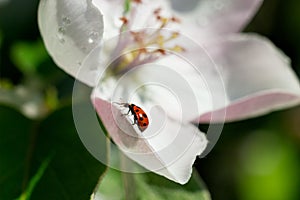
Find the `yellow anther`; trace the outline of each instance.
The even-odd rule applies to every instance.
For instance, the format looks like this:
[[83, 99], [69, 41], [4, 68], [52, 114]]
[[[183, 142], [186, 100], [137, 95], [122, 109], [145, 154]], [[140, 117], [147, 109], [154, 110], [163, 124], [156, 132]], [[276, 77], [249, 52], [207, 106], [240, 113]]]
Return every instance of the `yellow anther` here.
[[[130, 31], [131, 40], [133, 40], [133, 44], [130, 43], [128, 47], [125, 45], [120, 45], [120, 53], [125, 53], [117, 61], [112, 64], [114, 72], [113, 73], [120, 74], [133, 67], [141, 63], [145, 63], [150, 61], [155, 60], [168, 55], [168, 51], [179, 52], [187, 51], [181, 46], [175, 45], [176, 41], [175, 41], [180, 35], [180, 33], [175, 31], [167, 33], [164, 30], [169, 24], [180, 23], [180, 19], [176, 17], [172, 16], [164, 16], [162, 12], [162, 8], [157, 8], [152, 11], [152, 20], [156, 20], [156, 25], [157, 29], [153, 32], [143, 31]], [[124, 15], [119, 18], [122, 23], [120, 29], [120, 33], [126, 30], [130, 30], [133, 23], [130, 23], [131, 17], [135, 15], [135, 11], [138, 7], [138, 5], [134, 5], [129, 9], [124, 12]], [[140, 4], [144, 2], [144, 0], [128, 0], [129, 3]], [[123, 42], [123, 39], [128, 39], [125, 37], [120, 37], [120, 42]]]
[[157, 44], [161, 47], [163, 47], [165, 42], [165, 39], [163, 35], [159, 35], [157, 38]]
[[178, 52], [183, 52], [186, 50], [184, 48], [178, 45], [177, 45], [172, 48], [169, 49], [173, 51], [180, 53]]
[[179, 35], [179, 33], [177, 32], [173, 32], [171, 38], [172, 39], [174, 39], [178, 37]]
[[161, 21], [164, 27], [167, 23], [168, 23], [169, 19], [164, 17], [163, 18], [162, 16]]
[[131, 62], [134, 58], [134, 55], [132, 53], [128, 53], [124, 55], [124, 60], [122, 61], [126, 63], [126, 64]]
[[132, 52], [124, 54], [120, 59], [120, 63], [119, 61], [115, 68], [116, 71], [120, 71], [122, 70], [131, 63], [132, 63], [135, 58], [139, 55], [139, 51], [132, 51]]

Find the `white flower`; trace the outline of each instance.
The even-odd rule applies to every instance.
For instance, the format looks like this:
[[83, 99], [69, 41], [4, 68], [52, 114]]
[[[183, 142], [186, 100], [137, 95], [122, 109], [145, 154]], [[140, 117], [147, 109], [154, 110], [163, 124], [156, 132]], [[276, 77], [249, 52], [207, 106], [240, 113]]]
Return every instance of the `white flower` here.
[[[184, 185], [189, 179], [195, 157], [202, 154], [208, 143], [208, 150], [215, 144], [209, 144], [205, 136], [195, 125], [200, 122], [219, 122], [236, 120], [256, 116], [274, 110], [298, 104], [300, 100], [300, 90], [299, 83], [291, 69], [289, 59], [268, 40], [255, 34], [236, 33], [250, 20], [262, 1], [248, 0], [230, 0], [226, 1], [214, 0], [191, 1], [167, 0], [82, 0], [41, 0], [39, 8], [39, 24], [41, 33], [48, 51], [58, 66], [81, 81], [94, 88], [92, 101], [110, 137], [127, 156], [146, 168]], [[121, 100], [138, 105], [148, 114], [150, 121], [148, 128], [142, 134], [137, 126], [130, 124], [137, 119], [122, 115], [128, 111], [119, 105]]]

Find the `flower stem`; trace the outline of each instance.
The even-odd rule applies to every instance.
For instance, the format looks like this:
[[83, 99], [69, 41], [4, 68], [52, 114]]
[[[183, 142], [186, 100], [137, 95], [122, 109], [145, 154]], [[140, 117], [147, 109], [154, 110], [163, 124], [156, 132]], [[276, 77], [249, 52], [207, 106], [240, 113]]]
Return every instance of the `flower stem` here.
[[132, 161], [123, 154], [121, 154], [121, 166], [124, 171], [122, 173], [122, 178], [124, 187], [125, 195], [125, 200], [133, 200], [137, 199], [137, 196], [135, 188], [135, 181], [134, 174], [132, 173], [125, 172], [128, 167], [130, 167]]

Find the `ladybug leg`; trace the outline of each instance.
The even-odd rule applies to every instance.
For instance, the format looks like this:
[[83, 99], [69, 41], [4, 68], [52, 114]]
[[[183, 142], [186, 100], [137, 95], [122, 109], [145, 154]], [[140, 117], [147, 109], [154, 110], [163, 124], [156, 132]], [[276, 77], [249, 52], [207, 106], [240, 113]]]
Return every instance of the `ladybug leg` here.
[[[135, 120], [130, 124], [133, 125], [137, 124]], [[130, 119], [130, 121], [131, 121], [131, 120]]]
[[135, 115], [134, 117], [134, 121], [132, 125], [134, 125], [138, 123], [137, 117]]
[[123, 117], [125, 115], [129, 115], [130, 111], [129, 109], [128, 112], [124, 114], [125, 113], [122, 113]]
[[[132, 123], [131, 124], [133, 125], [137, 124], [137, 120], [135, 115], [134, 118], [134, 119]], [[126, 113], [121, 115], [125, 116], [128, 116], [130, 114], [130, 110]], [[130, 119], [130, 121], [131, 121], [131, 120]]]

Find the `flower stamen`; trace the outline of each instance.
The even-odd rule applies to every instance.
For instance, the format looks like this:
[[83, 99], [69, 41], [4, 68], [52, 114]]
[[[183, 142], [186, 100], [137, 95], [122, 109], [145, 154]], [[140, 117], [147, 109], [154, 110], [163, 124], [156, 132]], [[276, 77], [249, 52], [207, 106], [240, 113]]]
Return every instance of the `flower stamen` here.
[[130, 0], [131, 3], [135, 3], [137, 5], [131, 5], [131, 9], [128, 10], [128, 12], [123, 12], [124, 16], [120, 17], [121, 22], [122, 20], [122, 25], [120, 28], [119, 44], [122, 47], [117, 49], [114, 55], [122, 55], [117, 61], [113, 63], [112, 69], [115, 75], [121, 74], [130, 69], [137, 66], [148, 62], [152, 62], [162, 57], [167, 55], [167, 51], [182, 52], [186, 49], [176, 44], [170, 48], [170, 42], [176, 39], [180, 36], [180, 33], [175, 31], [170, 34], [166, 34], [163, 29], [173, 23], [180, 23], [180, 19], [174, 16], [168, 17], [162, 15], [162, 8], [157, 8], [152, 12], [153, 19], [149, 18], [149, 22], [155, 22], [158, 26], [156, 30], [152, 31], [154, 29], [147, 29], [131, 31], [129, 35], [125, 35], [122, 33], [126, 30], [134, 30], [133, 24], [137, 17], [137, 6], [143, 3], [142, 0]]

